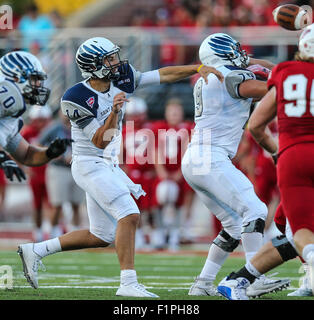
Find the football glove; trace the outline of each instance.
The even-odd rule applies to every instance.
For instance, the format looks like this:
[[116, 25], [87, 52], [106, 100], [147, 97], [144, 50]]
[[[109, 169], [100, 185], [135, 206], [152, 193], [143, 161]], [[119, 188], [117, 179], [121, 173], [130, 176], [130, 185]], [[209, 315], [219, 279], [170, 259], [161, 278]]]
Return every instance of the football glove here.
[[10, 158], [7, 155], [4, 151], [0, 151], [0, 167], [3, 169], [6, 176], [10, 181], [13, 181], [14, 174], [19, 181], [20, 182], [22, 182], [22, 180], [26, 180], [26, 177], [24, 171], [20, 168], [18, 166], [15, 161], [14, 161]]
[[258, 64], [247, 67], [247, 69], [255, 74], [257, 80], [267, 81], [270, 71], [269, 69]]
[[66, 151], [67, 147], [71, 145], [72, 142], [75, 142], [71, 139], [66, 139], [56, 138], [55, 140], [51, 142], [51, 143], [46, 151], [46, 154], [48, 158], [52, 159], [58, 157]]

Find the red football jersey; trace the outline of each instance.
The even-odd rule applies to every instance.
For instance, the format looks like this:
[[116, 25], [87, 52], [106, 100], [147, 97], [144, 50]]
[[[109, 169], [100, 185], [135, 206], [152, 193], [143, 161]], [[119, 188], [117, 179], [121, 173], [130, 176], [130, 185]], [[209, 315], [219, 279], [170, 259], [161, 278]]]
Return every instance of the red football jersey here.
[[188, 143], [191, 135], [191, 131], [194, 127], [194, 123], [186, 121], [181, 123], [174, 127], [170, 126], [166, 121], [162, 120], [156, 122], [154, 130], [155, 131], [157, 154], [158, 152], [158, 159], [159, 163], [164, 165], [168, 171], [177, 171], [181, 166], [181, 161]]
[[277, 94], [277, 110], [279, 141], [279, 154], [289, 147], [296, 144], [304, 142], [314, 142], [314, 85], [313, 81], [314, 69], [314, 63], [295, 61], [290, 61], [281, 63], [274, 67], [267, 82], [268, 88], [275, 86]]
[[130, 121], [131, 125], [124, 125], [122, 129], [123, 143], [124, 159], [124, 163], [129, 170], [134, 170], [136, 169], [141, 171], [154, 170], [154, 138], [153, 123], [148, 121], [139, 128], [134, 127]]
[[[25, 140], [34, 145], [38, 145], [38, 139], [40, 132], [34, 126], [30, 125], [26, 125], [21, 131], [21, 134]], [[31, 172], [32, 170], [32, 175], [29, 179], [33, 180], [37, 179], [43, 183], [44, 183], [45, 179], [45, 174], [47, 165], [41, 165], [43, 166], [34, 167], [30, 167]]]

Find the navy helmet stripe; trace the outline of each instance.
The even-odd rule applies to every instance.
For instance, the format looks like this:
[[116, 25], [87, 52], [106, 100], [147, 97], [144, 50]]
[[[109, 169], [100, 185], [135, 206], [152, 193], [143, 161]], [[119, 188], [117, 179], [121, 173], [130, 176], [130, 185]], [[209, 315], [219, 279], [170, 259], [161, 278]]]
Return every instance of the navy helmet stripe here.
[[214, 50], [219, 50], [223, 52], [230, 53], [228, 52], [232, 52], [232, 49], [229, 47], [218, 45], [211, 43], [209, 43], [210, 47]]
[[98, 47], [94, 46], [96, 45], [91, 44], [91, 47], [95, 49], [97, 51], [102, 54], [105, 54], [109, 51], [107, 51], [101, 47], [100, 46]]
[[34, 69], [34, 67], [32, 63], [30, 61], [25, 55], [24, 59], [20, 54], [16, 53], [16, 55], [20, 60], [21, 61], [24, 63], [26, 67], [32, 70]]
[[9, 61], [7, 56], [4, 56], [3, 61], [9, 68], [14, 69], [17, 67], [15, 66]]
[[93, 54], [97, 54], [99, 53], [91, 49], [85, 45], [83, 45], [83, 49], [88, 52]]
[[210, 40], [212, 41], [210, 42], [213, 42], [217, 44], [228, 46], [230, 47], [231, 44], [232, 46], [233, 42], [229, 41], [222, 40], [214, 38]]
[[11, 60], [11, 62], [15, 64], [15, 67], [18, 66], [18, 68], [23, 69], [23, 65], [18, 61], [17, 60], [13, 55], [14, 54], [9, 54], [8, 57], [9, 60]]

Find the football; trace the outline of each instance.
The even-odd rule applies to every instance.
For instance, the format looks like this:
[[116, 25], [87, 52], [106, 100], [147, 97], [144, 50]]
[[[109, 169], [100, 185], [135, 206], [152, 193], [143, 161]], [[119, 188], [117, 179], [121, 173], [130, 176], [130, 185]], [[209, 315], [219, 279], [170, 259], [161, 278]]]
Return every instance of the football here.
[[299, 30], [303, 28], [309, 24], [310, 22], [310, 16], [307, 11], [303, 8], [297, 5], [291, 4], [286, 4], [278, 7], [273, 11], [273, 16], [276, 23], [282, 27], [288, 30]]

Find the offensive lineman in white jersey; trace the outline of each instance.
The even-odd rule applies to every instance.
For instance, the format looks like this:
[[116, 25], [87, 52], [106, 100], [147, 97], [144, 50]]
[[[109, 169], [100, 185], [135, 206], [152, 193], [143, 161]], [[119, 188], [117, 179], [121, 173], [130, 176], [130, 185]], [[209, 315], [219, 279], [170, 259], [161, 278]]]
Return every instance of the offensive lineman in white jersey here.
[[[197, 73], [198, 65], [169, 67], [142, 73], [137, 71], [126, 61], [121, 61], [119, 55], [120, 49], [106, 38], [95, 37], [85, 41], [79, 48], [76, 55], [76, 61], [85, 80], [68, 89], [62, 98], [61, 105], [62, 111], [70, 119], [72, 127], [73, 153], [72, 174], [77, 184], [86, 191], [87, 207], [90, 225], [90, 229], [71, 232], [60, 237], [39, 243], [28, 245], [28, 281], [34, 288], [38, 288], [37, 269], [41, 258], [56, 252], [77, 249], [96, 247], [105, 247], [114, 241], [121, 269], [121, 283], [116, 295], [123, 296], [148, 297], [154, 298], [159, 296], [146, 290], [143, 285], [139, 284], [134, 266], [134, 251], [135, 233], [139, 218], [139, 210], [131, 194], [137, 198], [145, 194], [140, 185], [135, 185], [119, 167], [117, 157], [120, 151], [122, 121], [125, 110], [125, 103], [127, 99], [137, 88], [160, 83], [177, 81]], [[221, 74], [215, 68], [209, 67], [202, 70], [201, 75], [205, 77], [212, 71], [220, 78]]]
[[[221, 222], [223, 228], [210, 247], [207, 259], [201, 273], [190, 288], [189, 295], [219, 295], [213, 283], [219, 270], [227, 257], [238, 245], [241, 238], [247, 262], [251, 259], [263, 244], [263, 233], [267, 211], [267, 207], [256, 195], [252, 184], [243, 173], [232, 164], [231, 159], [235, 156], [242, 136], [243, 130], [248, 119], [253, 99], [260, 100], [267, 92], [266, 82], [257, 80], [254, 73], [246, 69], [248, 65], [258, 63], [265, 67], [272, 68], [273, 64], [265, 60], [249, 59], [244, 50], [241, 49], [240, 44], [227, 34], [217, 33], [206, 38], [200, 46], [199, 55], [202, 64], [215, 67], [224, 75], [223, 83], [219, 82], [212, 75], [208, 75], [208, 85], [201, 77], [196, 83], [194, 89], [195, 113], [195, 130], [191, 141], [182, 161], [182, 171], [186, 180], [195, 191], [203, 202]], [[272, 290], [286, 285], [287, 280], [274, 281], [263, 277], [251, 289], [251, 294], [255, 295], [257, 290]]]
[[[43, 69], [39, 60], [33, 55], [27, 52], [21, 51], [15, 51], [6, 54], [0, 60], [0, 146], [9, 153], [14, 159], [27, 166], [40, 166], [47, 163], [52, 159], [62, 154], [70, 143], [69, 139], [58, 139], [52, 142], [48, 148], [42, 148], [29, 144], [19, 133], [23, 125], [23, 121], [21, 116], [25, 111], [27, 106], [37, 104], [43, 106], [49, 98], [50, 90], [42, 85], [47, 76]], [[7, 177], [12, 181], [15, 174], [19, 181], [26, 178], [23, 172], [11, 158], [2, 150], [0, 153], [0, 167], [4, 170]]]

